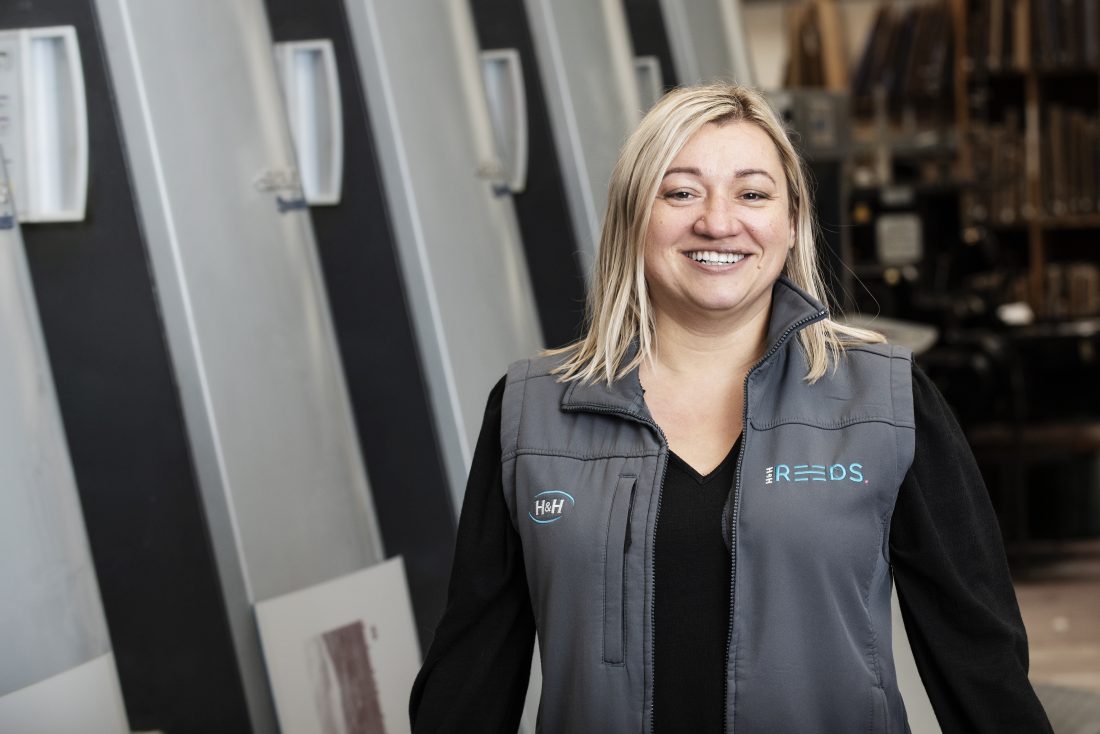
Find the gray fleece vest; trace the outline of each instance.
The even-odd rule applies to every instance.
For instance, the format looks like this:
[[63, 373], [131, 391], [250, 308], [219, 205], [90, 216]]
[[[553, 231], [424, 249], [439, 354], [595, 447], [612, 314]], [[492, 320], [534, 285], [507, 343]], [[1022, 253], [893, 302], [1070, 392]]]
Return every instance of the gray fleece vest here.
[[[747, 375], [742, 449], [722, 528], [700, 528], [700, 532], [724, 532], [732, 554], [726, 684], [726, 730], [731, 734], [836, 734], [908, 732], [905, 710], [896, 683], [891, 647], [889, 528], [897, 491], [913, 459], [914, 441], [910, 354], [887, 344], [851, 348], [836, 370], [810, 386], [803, 381], [808, 366], [795, 337], [800, 328], [825, 316], [823, 307], [784, 278], [775, 285], [766, 356]], [[543, 675], [539, 730], [578, 734], [652, 731], [653, 681], [663, 673], [653, 665], [654, 542], [668, 455], [667, 443], [647, 410], [636, 371], [611, 384], [560, 383], [549, 373], [559, 358], [541, 358], [514, 363], [509, 369], [502, 408], [502, 469], [505, 498], [522, 543], [532, 605], [537, 623]]]

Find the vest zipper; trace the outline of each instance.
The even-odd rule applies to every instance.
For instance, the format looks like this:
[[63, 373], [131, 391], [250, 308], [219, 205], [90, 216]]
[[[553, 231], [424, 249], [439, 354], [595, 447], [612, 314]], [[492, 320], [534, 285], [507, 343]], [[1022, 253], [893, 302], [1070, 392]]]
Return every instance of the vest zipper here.
[[[809, 324], [827, 316], [828, 310], [822, 310], [796, 322], [787, 328], [763, 357], [754, 364], [746, 374], [744, 391], [742, 439], [734, 485], [734, 500], [730, 521], [731, 569], [729, 617], [726, 650], [726, 674], [724, 680], [724, 696], [725, 710], [723, 714], [723, 731], [732, 734], [727, 726], [729, 665], [732, 636], [735, 593], [734, 585], [736, 576], [736, 520], [739, 510], [741, 469], [747, 441], [744, 428], [748, 419], [748, 377], [784, 344], [791, 334]], [[662, 450], [659, 459], [661, 466], [661, 477], [657, 487], [657, 503], [654, 519], [655, 530], [660, 518], [664, 482], [666, 478], [669, 447], [666, 436], [656, 422], [637, 413], [590, 403], [578, 403], [561, 407], [567, 412], [581, 411], [622, 416], [651, 427], [660, 438]], [[650, 640], [655, 638], [655, 594], [651, 594], [650, 609]], [[648, 730], [652, 734], [654, 730], [653, 716], [650, 716]], [[650, 588], [655, 588], [654, 573], [650, 573]], [[656, 536], [654, 531], [654, 557], [656, 552], [655, 544]], [[652, 676], [656, 679], [656, 665]], [[655, 690], [653, 680], [649, 686]]]
[[730, 544], [731, 556], [729, 618], [725, 659], [723, 729], [726, 734], [734, 734], [732, 726], [728, 725], [730, 718], [729, 686], [731, 650], [734, 618], [736, 569], [737, 556], [736, 533], [741, 494], [740, 490], [743, 461], [748, 441], [748, 405], [749, 379], [756, 369], [768, 360], [787, 340], [791, 334], [809, 324], [825, 317], [829, 312], [822, 310], [789, 326], [763, 357], [754, 364], [746, 374], [743, 391], [743, 417], [741, 443], [733, 488], [733, 499], [730, 514]]
[[[650, 588], [654, 590], [651, 595], [650, 608], [650, 637], [655, 649], [655, 581], [656, 531], [659, 522], [663, 493], [663, 488], [667, 472], [667, 463], [669, 449], [667, 439], [655, 422], [653, 425], [657, 430], [661, 438], [663, 446], [663, 453], [661, 457], [661, 477], [657, 491], [657, 503], [654, 520], [654, 531], [653, 552], [654, 556], [653, 571], [650, 576]], [[655, 691], [656, 665], [652, 665], [653, 671], [651, 685], [651, 690]], [[654, 718], [651, 713], [649, 725], [650, 734], [654, 731]], [[650, 706], [653, 711], [654, 701], [650, 700]]]

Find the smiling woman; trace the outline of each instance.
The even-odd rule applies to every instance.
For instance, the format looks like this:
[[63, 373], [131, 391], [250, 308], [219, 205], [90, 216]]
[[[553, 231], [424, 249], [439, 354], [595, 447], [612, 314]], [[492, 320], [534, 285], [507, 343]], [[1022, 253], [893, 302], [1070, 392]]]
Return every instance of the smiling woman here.
[[[753, 315], [755, 327], [760, 327], [761, 288], [782, 274], [816, 301], [827, 301], [817, 259], [817, 232], [804, 167], [778, 118], [760, 94], [746, 87], [717, 85], [677, 89], [665, 96], [650, 111], [624, 145], [610, 182], [606, 215], [588, 302], [588, 330], [580, 342], [555, 352], [565, 357], [556, 373], [568, 378], [615, 380], [650, 360], [656, 350], [658, 319], [654, 311], [654, 285], [648, 277], [675, 271], [676, 257], [714, 253], [725, 260], [731, 252], [747, 255], [741, 269], [755, 269], [756, 299], [749, 298], [740, 311], [708, 316], [736, 320]], [[799, 337], [809, 361], [808, 380], [817, 380], [829, 367], [829, 355], [843, 350], [846, 343], [882, 342], [882, 337], [871, 331], [853, 329], [826, 318], [801, 329]], [[654, 252], [670, 237], [679, 237], [679, 251]], [[657, 266], [663, 258], [668, 268]]]
[[410, 711], [416, 732], [514, 731], [522, 708], [534, 633], [539, 635], [543, 681], [538, 727], [545, 732], [796, 732], [803, 734], [909, 731], [893, 663], [890, 598], [895, 581], [914, 656], [944, 732], [1050, 731], [1028, 679], [1026, 642], [992, 509], [964, 440], [945, 403], [905, 350], [830, 320], [817, 263], [815, 225], [801, 163], [774, 113], [756, 91], [716, 84], [675, 90], [655, 105], [623, 147], [614, 175], [589, 299], [587, 333], [574, 345], [513, 364], [490, 395], [463, 506], [448, 606], [413, 692]]

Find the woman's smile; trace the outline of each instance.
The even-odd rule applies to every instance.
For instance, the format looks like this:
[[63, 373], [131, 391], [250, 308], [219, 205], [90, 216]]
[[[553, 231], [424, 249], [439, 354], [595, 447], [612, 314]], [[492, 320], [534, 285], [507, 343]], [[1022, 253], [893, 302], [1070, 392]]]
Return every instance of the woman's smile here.
[[718, 272], [723, 272], [730, 269], [722, 266], [734, 265], [744, 260], [747, 256], [745, 252], [735, 251], [702, 250], [683, 253], [689, 258], [707, 271]]

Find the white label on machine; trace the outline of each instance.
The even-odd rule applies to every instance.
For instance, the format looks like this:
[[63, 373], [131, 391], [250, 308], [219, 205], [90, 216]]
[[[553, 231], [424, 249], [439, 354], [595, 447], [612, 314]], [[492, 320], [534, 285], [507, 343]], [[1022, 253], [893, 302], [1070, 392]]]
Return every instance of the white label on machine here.
[[914, 214], [884, 214], [877, 218], [876, 225], [876, 252], [879, 263], [885, 266], [900, 266], [919, 262], [923, 255], [922, 238], [922, 226], [919, 217]]

